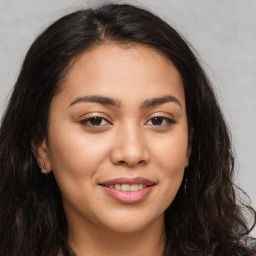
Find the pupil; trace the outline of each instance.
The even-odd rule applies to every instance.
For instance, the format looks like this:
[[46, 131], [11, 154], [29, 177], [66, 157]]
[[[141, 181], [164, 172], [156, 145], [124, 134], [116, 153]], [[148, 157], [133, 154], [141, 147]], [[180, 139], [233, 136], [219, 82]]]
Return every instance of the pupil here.
[[93, 119], [92, 117], [90, 121], [91, 123], [91, 124], [96, 126], [101, 124], [102, 118], [100, 117], [93, 117]]
[[159, 117], [154, 117], [152, 120], [152, 124], [155, 125], [161, 125], [163, 120], [163, 118]]

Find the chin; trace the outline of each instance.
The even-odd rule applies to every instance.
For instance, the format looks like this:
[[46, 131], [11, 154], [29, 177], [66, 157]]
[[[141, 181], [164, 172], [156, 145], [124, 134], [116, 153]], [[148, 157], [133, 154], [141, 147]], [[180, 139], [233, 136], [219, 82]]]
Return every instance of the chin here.
[[144, 213], [145, 214], [138, 214], [138, 212], [127, 212], [119, 216], [113, 214], [111, 219], [109, 219], [101, 220], [102, 224], [108, 229], [114, 232], [127, 234], [129, 233], [133, 233], [140, 232], [144, 230], [147, 230], [148, 227], [153, 225], [157, 223], [159, 224], [159, 221], [164, 223], [164, 216], [163, 212], [160, 216], [154, 216], [152, 215], [150, 216]]

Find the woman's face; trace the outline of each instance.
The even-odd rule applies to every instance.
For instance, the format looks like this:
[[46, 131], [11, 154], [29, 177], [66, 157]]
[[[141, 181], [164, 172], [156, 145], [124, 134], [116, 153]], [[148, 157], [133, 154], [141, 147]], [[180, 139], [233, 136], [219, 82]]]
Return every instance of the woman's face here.
[[189, 153], [188, 132], [184, 92], [181, 78], [175, 67], [164, 55], [153, 49], [145, 46], [137, 45], [124, 46], [112, 43], [99, 46], [79, 56], [73, 63], [62, 86], [61, 92], [54, 97], [50, 106], [48, 143], [44, 140], [36, 150], [38, 161], [41, 167], [45, 163], [48, 170], [52, 170], [62, 194], [64, 208], [69, 223], [94, 226], [110, 229], [115, 231], [130, 232], [138, 231], [157, 222], [163, 224], [164, 212], [174, 199], [183, 179], [184, 169], [188, 164]]

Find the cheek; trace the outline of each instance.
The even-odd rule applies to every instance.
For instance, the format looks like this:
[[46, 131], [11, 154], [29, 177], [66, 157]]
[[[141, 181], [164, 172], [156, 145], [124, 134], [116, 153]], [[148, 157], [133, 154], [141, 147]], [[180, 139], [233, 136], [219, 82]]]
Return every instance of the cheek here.
[[175, 136], [170, 136], [170, 138], [161, 141], [161, 143], [155, 143], [154, 152], [155, 159], [158, 172], [159, 182], [160, 186], [159, 187], [159, 193], [161, 190], [162, 198], [159, 203], [163, 211], [171, 204], [177, 193], [183, 180], [184, 172], [187, 162], [187, 137], [185, 132], [180, 133], [175, 133]]
[[152, 148], [152, 153], [154, 156], [155, 161], [157, 161], [160, 168], [159, 168], [164, 174], [175, 175], [185, 168], [187, 164], [187, 149], [188, 151], [187, 145], [188, 143], [187, 138], [187, 134], [181, 130], [181, 132], [172, 135], [167, 138], [164, 138], [157, 141], [159, 142], [155, 142], [153, 147]]
[[60, 130], [58, 129], [53, 129], [56, 127], [51, 127], [51, 134], [49, 134], [49, 139], [50, 143], [49, 148], [49, 158], [55, 175], [61, 174], [67, 176], [74, 178], [80, 178], [83, 176], [88, 176], [93, 175], [94, 172], [98, 167], [106, 158], [109, 146], [107, 143], [102, 143], [102, 140], [96, 139], [92, 136], [88, 136], [80, 129], [71, 129], [70, 127], [64, 128]]
[[63, 196], [63, 200], [68, 202], [75, 208], [80, 204], [75, 202], [83, 203], [84, 199], [83, 194], [92, 194], [91, 187], [91, 183], [94, 183], [97, 172], [102, 164], [106, 159], [107, 152], [110, 144], [104, 143], [99, 139], [96, 140], [93, 136], [86, 136], [85, 133], [74, 129], [64, 128], [60, 131], [52, 127], [51, 132], [49, 135], [49, 156], [55, 178]]

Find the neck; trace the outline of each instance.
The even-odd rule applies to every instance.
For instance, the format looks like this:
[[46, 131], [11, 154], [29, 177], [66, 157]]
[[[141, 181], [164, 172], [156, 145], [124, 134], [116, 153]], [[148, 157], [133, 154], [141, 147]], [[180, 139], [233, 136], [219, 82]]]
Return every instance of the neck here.
[[150, 255], [159, 256], [163, 255], [165, 241], [164, 224], [164, 218], [162, 216], [153, 223], [141, 230], [133, 232], [120, 232], [106, 228], [97, 226], [90, 222], [85, 225], [81, 225], [81, 223], [69, 223], [69, 229], [68, 244], [72, 249], [76, 256], [84, 256], [88, 255], [93, 256], [101, 256], [105, 255], [118, 256], [122, 255], [127, 256], [146, 256]]

